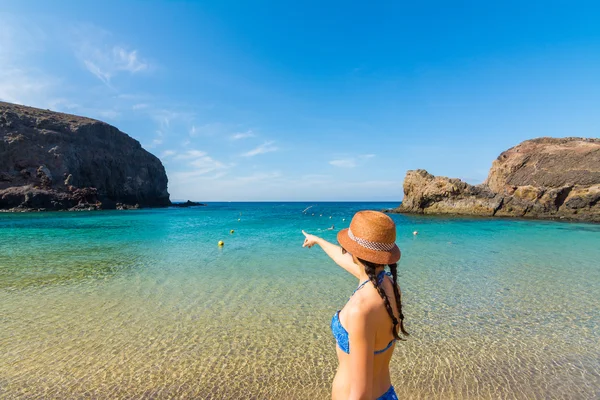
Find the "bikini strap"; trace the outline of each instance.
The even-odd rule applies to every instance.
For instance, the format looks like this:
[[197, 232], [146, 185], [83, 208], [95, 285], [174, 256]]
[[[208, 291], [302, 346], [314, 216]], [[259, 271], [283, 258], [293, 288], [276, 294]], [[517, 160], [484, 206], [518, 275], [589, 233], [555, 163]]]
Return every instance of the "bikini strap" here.
[[[381, 284], [383, 281], [385, 274], [392, 275], [385, 272], [386, 271], [381, 271], [377, 276], [377, 280], [378, 284]], [[365, 280], [367, 281], [362, 282], [354, 291], [352, 295], [356, 293], [359, 290], [366, 284], [371, 281], [369, 280]]]
[[393, 345], [396, 340], [397, 339], [392, 339], [385, 348], [380, 350], [374, 351], [374, 354], [379, 354], [383, 353], [387, 350]]
[[386, 274], [388, 274], [389, 273], [384, 270], [377, 275], [377, 280], [378, 284], [380, 284], [382, 283], [384, 278]]
[[352, 295], [356, 293], [359, 290], [367, 283], [371, 280], [367, 280], [363, 282], [353, 291]]

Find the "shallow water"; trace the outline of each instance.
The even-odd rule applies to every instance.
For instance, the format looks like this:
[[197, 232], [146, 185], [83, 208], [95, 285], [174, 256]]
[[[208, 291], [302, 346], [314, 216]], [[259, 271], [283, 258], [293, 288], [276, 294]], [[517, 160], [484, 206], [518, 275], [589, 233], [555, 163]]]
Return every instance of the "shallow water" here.
[[[335, 310], [341, 307], [358, 282], [331, 262], [318, 248], [302, 249], [301, 228], [334, 241], [336, 232], [322, 230], [334, 223], [337, 229], [347, 226], [353, 213], [360, 209], [382, 209], [396, 204], [366, 203], [319, 203], [302, 215], [305, 203], [215, 203], [203, 208], [69, 213], [0, 214], [0, 398], [112, 398], [311, 399], [328, 398], [337, 362], [329, 322]], [[398, 243], [403, 253], [399, 266], [409, 340], [396, 346], [391, 377], [400, 398], [479, 399], [594, 398], [600, 395], [600, 225], [521, 221], [393, 216], [398, 226]]]

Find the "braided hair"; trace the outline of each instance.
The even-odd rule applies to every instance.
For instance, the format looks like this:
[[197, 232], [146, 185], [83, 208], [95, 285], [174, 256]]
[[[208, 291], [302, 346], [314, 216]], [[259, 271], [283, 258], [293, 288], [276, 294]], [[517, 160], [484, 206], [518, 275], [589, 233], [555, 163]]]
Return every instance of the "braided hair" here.
[[409, 335], [405, 329], [403, 324], [404, 316], [402, 312], [401, 296], [397, 281], [397, 263], [389, 264], [389, 266], [393, 280], [393, 288], [400, 321], [395, 317], [389, 299], [382, 286], [378, 284], [375, 271], [381, 265], [360, 259], [357, 260], [364, 266], [369, 279], [384, 301], [385, 307], [393, 323], [393, 335], [396, 340], [407, 340], [398, 335], [398, 324], [403, 335]]

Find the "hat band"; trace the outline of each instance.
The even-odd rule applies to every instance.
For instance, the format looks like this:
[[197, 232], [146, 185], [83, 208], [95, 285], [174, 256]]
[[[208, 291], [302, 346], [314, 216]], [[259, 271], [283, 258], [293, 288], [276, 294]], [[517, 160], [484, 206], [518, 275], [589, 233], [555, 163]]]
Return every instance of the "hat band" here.
[[391, 251], [395, 246], [395, 242], [389, 243], [376, 242], [356, 237], [352, 232], [351, 229], [348, 229], [348, 235], [350, 239], [362, 246], [369, 249], [377, 251]]

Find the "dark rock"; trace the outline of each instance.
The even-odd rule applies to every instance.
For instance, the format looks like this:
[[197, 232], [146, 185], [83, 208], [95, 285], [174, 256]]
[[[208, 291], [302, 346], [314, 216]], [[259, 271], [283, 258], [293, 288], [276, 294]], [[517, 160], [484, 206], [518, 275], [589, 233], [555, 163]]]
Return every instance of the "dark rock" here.
[[206, 204], [201, 203], [197, 202], [193, 202], [189, 200], [188, 200], [184, 203], [172, 203], [172, 206], [177, 207], [185, 207], [202, 206], [206, 206]]
[[423, 170], [408, 171], [404, 183], [404, 199], [401, 205], [395, 212], [430, 214], [448, 214], [540, 218], [553, 218], [600, 222], [600, 139], [572, 138], [540, 138], [526, 141], [502, 153], [494, 162], [486, 181], [480, 185], [470, 185], [460, 180], [434, 176]]
[[159, 159], [142, 148], [139, 142], [111, 125], [92, 119], [0, 102], [0, 209], [36, 210], [95, 209], [115, 209], [118, 203], [124, 208], [169, 206], [170, 202], [167, 190], [167, 177], [163, 166]]
[[120, 203], [116, 203], [116, 207], [114, 207], [118, 210], [123, 210], [138, 209], [140, 208], [139, 204], [131, 205]]

